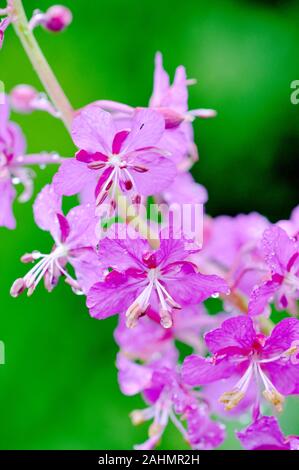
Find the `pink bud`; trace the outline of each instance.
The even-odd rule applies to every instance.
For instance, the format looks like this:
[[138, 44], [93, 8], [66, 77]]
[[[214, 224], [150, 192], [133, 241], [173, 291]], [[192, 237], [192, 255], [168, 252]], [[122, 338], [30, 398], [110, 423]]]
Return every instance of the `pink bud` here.
[[10, 102], [13, 109], [17, 112], [27, 114], [32, 112], [36, 110], [47, 112], [53, 116], [59, 119], [60, 115], [44, 93], [40, 93], [31, 86], [26, 84], [22, 84], [17, 86], [11, 91], [10, 96]]
[[62, 31], [71, 23], [72, 19], [72, 14], [70, 10], [66, 7], [61, 5], [54, 5], [48, 9], [44, 16], [43, 22], [43, 26], [48, 30], [54, 32], [58, 32]]
[[16, 279], [12, 286], [10, 290], [10, 295], [13, 297], [17, 297], [24, 291], [26, 287], [23, 278], [20, 278]]
[[17, 86], [11, 91], [10, 95], [11, 105], [14, 110], [21, 113], [29, 113], [33, 111], [32, 102], [38, 97], [38, 93], [33, 87], [29, 85], [22, 84]]

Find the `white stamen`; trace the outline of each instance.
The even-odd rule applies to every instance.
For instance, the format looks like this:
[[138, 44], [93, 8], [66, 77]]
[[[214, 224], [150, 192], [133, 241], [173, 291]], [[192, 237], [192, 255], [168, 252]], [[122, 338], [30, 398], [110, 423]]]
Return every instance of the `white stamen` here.
[[40, 253], [36, 252], [34, 256], [36, 259], [41, 258], [41, 260], [24, 276], [24, 280], [25, 284], [28, 289], [28, 295], [31, 295], [49, 268], [51, 276], [53, 276], [54, 266], [55, 263], [60, 271], [62, 270], [60, 265], [58, 263], [58, 259], [67, 256], [67, 246], [59, 245], [53, 252], [47, 255]]

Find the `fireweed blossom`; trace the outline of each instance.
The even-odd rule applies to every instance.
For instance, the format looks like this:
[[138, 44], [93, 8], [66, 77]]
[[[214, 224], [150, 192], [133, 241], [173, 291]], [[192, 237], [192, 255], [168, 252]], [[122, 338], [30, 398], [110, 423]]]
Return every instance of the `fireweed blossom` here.
[[[15, 111], [25, 114], [37, 109], [46, 111], [72, 129], [73, 140], [78, 149], [75, 157], [64, 161], [51, 186], [45, 186], [34, 204], [34, 221], [43, 230], [50, 232], [54, 241], [50, 253], [32, 252], [21, 257], [24, 263], [36, 262], [31, 270], [12, 285], [11, 294], [15, 297], [27, 289], [30, 296], [42, 279], [47, 290], [52, 291], [62, 275], [75, 292], [86, 295], [91, 316], [102, 319], [119, 313], [119, 323], [114, 335], [120, 349], [117, 355], [118, 380], [121, 391], [128, 396], [141, 394], [146, 403], [146, 409], [132, 411], [133, 424], [150, 421], [148, 440], [135, 448], [152, 449], [157, 445], [168, 423], [172, 421], [193, 449], [213, 449], [224, 441], [225, 431], [221, 421], [229, 415], [240, 420], [252, 409], [252, 423], [237, 435], [245, 449], [298, 449], [298, 436], [283, 436], [275, 418], [260, 415], [260, 385], [266, 400], [281, 411], [284, 397], [299, 392], [298, 319], [288, 317], [275, 326], [270, 316], [272, 303], [286, 314], [296, 314], [298, 295], [298, 206], [289, 218], [274, 225], [257, 213], [232, 217], [204, 218], [204, 244], [201, 250], [195, 245], [197, 238], [163, 236], [167, 230], [160, 233], [160, 248], [155, 250], [135, 231], [137, 224], [114, 224], [125, 213], [119, 196], [125, 195], [126, 202], [133, 203], [139, 229], [157, 227], [147, 214], [139, 215], [149, 195], [164, 206], [161, 212], [162, 226], [170, 231], [169, 214], [174, 212], [170, 206], [175, 202], [180, 210], [185, 203], [194, 207], [207, 201], [207, 191], [187, 173], [198, 158], [192, 123], [195, 118], [215, 117], [215, 110], [188, 110], [188, 88], [194, 81], [188, 80], [184, 66], [177, 67], [172, 84], [164, 67], [161, 53], [156, 54], [153, 92], [147, 108], [100, 100], [75, 112], [32, 38], [32, 29], [39, 25], [51, 32], [63, 31], [72, 21], [72, 13], [64, 6], [53, 6], [45, 12], [35, 11], [29, 24], [22, 10], [22, 2], [9, 1], [7, 8], [0, 9], [0, 49], [7, 28], [12, 21], [23, 44], [31, 40], [32, 47], [25, 48], [50, 98], [27, 85], [19, 85], [11, 91], [10, 102]], [[15, 227], [12, 204], [16, 194], [14, 184], [22, 183], [25, 189], [20, 198], [25, 201], [31, 196], [33, 172], [25, 166], [62, 162], [57, 155], [25, 155], [25, 141], [21, 130], [9, 120], [7, 100], [0, 107], [0, 226]], [[63, 215], [61, 196], [79, 194], [81, 204]], [[180, 342], [194, 351], [181, 365], [182, 350]], [[113, 226], [126, 235], [113, 237]], [[98, 220], [98, 216], [107, 214], [112, 218]], [[218, 298], [202, 304], [211, 296]]]
[[106, 199], [110, 199], [111, 208], [113, 213], [117, 205], [116, 201], [119, 191], [127, 195], [133, 204], [141, 201], [141, 195], [150, 195], [154, 192], [160, 192], [172, 182], [176, 174], [176, 168], [170, 159], [161, 155], [162, 151], [154, 146], [160, 140], [165, 128], [165, 122], [162, 116], [152, 110], [141, 110], [136, 112], [130, 128], [118, 132], [116, 128], [111, 115], [95, 104], [86, 107], [74, 119], [72, 130], [73, 141], [80, 149], [77, 153], [75, 159], [69, 159], [63, 163], [54, 179], [55, 190], [62, 195], [71, 195], [79, 192], [89, 185], [94, 186], [96, 206], [100, 206]]
[[209, 316], [203, 309], [196, 309], [192, 306], [174, 314], [174, 324], [172, 328], [166, 330], [160, 327], [156, 312], [150, 312], [139, 320], [137, 326], [133, 329], [128, 329], [125, 325], [124, 316], [120, 316], [119, 324], [115, 332], [115, 339], [120, 348], [117, 358], [118, 380], [122, 393], [129, 396], [141, 393], [148, 406], [144, 409], [134, 410], [131, 414], [132, 423], [136, 425], [146, 421], [152, 421], [149, 430], [149, 438], [142, 444], [134, 447], [138, 449], [153, 449], [159, 442], [169, 422], [173, 422], [186, 441], [195, 449], [212, 449], [221, 444], [225, 437], [225, 426], [210, 419], [210, 405], [206, 395], [191, 388], [183, 383], [177, 366], [178, 354], [174, 340], [179, 339], [197, 350], [201, 347], [199, 340], [200, 332], [209, 326], [216, 325], [220, 320]]
[[62, 160], [57, 154], [48, 155], [50, 154], [25, 155], [26, 147], [25, 139], [22, 131], [18, 125], [13, 122], [9, 121], [9, 117], [10, 111], [7, 98], [2, 95], [4, 103], [0, 105], [0, 205], [1, 209], [0, 214], [0, 226], [4, 226], [10, 229], [15, 229], [16, 223], [12, 210], [13, 202], [16, 197], [15, 185], [22, 184], [25, 189], [17, 199], [21, 202], [26, 202], [31, 198], [33, 191], [33, 182], [34, 172], [26, 166], [30, 165], [44, 165], [50, 163], [58, 163]]
[[169, 238], [164, 240], [162, 230], [160, 236], [160, 247], [157, 251], [150, 248], [148, 241], [139, 236], [131, 241], [129, 233], [119, 239], [106, 237], [100, 242], [99, 257], [111, 271], [106, 274], [103, 279], [91, 288], [87, 296], [87, 303], [91, 316], [101, 320], [117, 313], [121, 314], [125, 312], [127, 319], [127, 327], [135, 327], [139, 317], [145, 314], [150, 306], [159, 313], [161, 325], [165, 328], [170, 328], [173, 323], [172, 316], [173, 310], [180, 309], [184, 306], [198, 304], [212, 295], [228, 292], [227, 283], [217, 276], [204, 275], [198, 272], [196, 266], [188, 258], [192, 251], [188, 245], [188, 241], [183, 238], [179, 239]]
[[281, 412], [285, 396], [299, 393], [299, 364], [291, 359], [298, 354], [299, 320], [292, 318], [284, 319], [273, 328], [271, 335], [267, 337], [255, 330], [252, 319], [243, 315], [225, 320], [220, 328], [213, 330], [205, 335], [206, 344], [213, 357], [201, 357], [193, 354], [185, 359], [183, 367], [183, 380], [191, 386], [207, 384], [226, 379], [236, 374], [240, 377], [233, 387], [222, 394], [219, 399], [225, 406], [226, 410], [230, 410], [237, 406], [247, 393], [250, 385], [255, 381], [257, 400], [255, 406], [254, 415], [258, 414], [260, 400], [259, 393], [260, 385], [263, 390], [263, 395], [266, 400], [274, 405], [277, 410]]
[[284, 436], [275, 417], [263, 416], [256, 420], [244, 430], [236, 433], [237, 436], [243, 447], [247, 450], [299, 450], [299, 436]]
[[[181, 66], [177, 67], [173, 83], [174, 84], [170, 84], [170, 78], [163, 66], [163, 61], [162, 54], [158, 52], [155, 58], [155, 64], [153, 92], [149, 102], [149, 108], [153, 109], [160, 113], [165, 119], [165, 126], [166, 130], [159, 144], [163, 148], [174, 148], [179, 149], [175, 154], [175, 160], [180, 170], [186, 171], [198, 158], [197, 148], [194, 142], [192, 124], [193, 120], [197, 117], [206, 119], [216, 116], [216, 111], [209, 109], [202, 109], [188, 110], [188, 86], [196, 83], [196, 81], [187, 79], [185, 67]], [[107, 100], [102, 100], [97, 102], [104, 108], [112, 112], [116, 121], [123, 122], [134, 113], [134, 108], [125, 104]]]
[[250, 299], [248, 311], [250, 315], [258, 315], [263, 313], [270, 302], [274, 300], [278, 310], [288, 309], [292, 314], [296, 315], [298, 311], [297, 302], [299, 298], [299, 244], [296, 238], [290, 238], [283, 229], [277, 226], [273, 226], [265, 231], [263, 235], [262, 242], [263, 255], [268, 272], [264, 277], [265, 279], [258, 286], [253, 289]]
[[[205, 118], [216, 117], [216, 111], [211, 109], [197, 109], [188, 111], [188, 86], [196, 83], [196, 80], [188, 80], [186, 74], [185, 66], [180, 66], [176, 69], [173, 83], [171, 86], [169, 76], [163, 66], [163, 58], [161, 53], [157, 51], [155, 58], [154, 85], [153, 92], [150, 101], [150, 106], [154, 108], [165, 110], [165, 114], [167, 117], [167, 110], [169, 113], [169, 122], [167, 122], [168, 127], [175, 127], [183, 121], [193, 121], [195, 117]], [[177, 117], [174, 121], [170, 119], [171, 113], [176, 113]]]
[[[220, 216], [213, 219], [206, 216], [204, 222], [204, 239], [205, 245], [204, 249], [198, 255], [198, 264], [209, 272], [217, 273], [226, 279], [232, 291], [237, 290], [248, 296], [260, 276], [260, 272], [265, 273], [265, 266], [260, 250], [260, 242], [265, 229], [269, 228], [270, 224], [266, 218], [256, 213], [240, 214], [235, 217], [225, 216]], [[226, 234], [225, 238], [222, 233]]]
[[[46, 254], [35, 251], [24, 255], [21, 259], [24, 263], [35, 263], [32, 269], [22, 278], [16, 280], [11, 289], [11, 295], [17, 298], [26, 288], [28, 296], [32, 294], [41, 280], [44, 279], [45, 287], [50, 293], [58, 282], [60, 277], [64, 276], [66, 281], [76, 293], [86, 292], [96, 279], [99, 271], [99, 263], [93, 247], [95, 243], [95, 228], [96, 220], [93, 213], [93, 209], [90, 205], [73, 207], [66, 217], [62, 214], [61, 205], [61, 198], [55, 194], [52, 186], [47, 185], [38, 196], [34, 204], [34, 216], [36, 224], [43, 230], [49, 231], [54, 241], [54, 245], [50, 253]], [[72, 264], [78, 279], [74, 279], [67, 269], [67, 263]]]
[[167, 347], [170, 342], [177, 340], [189, 346], [197, 353], [205, 351], [202, 339], [203, 333], [219, 326], [223, 318], [223, 314], [212, 316], [208, 314], [203, 304], [192, 305], [173, 312], [173, 323], [172, 327], [167, 329], [161, 328], [160, 321], [160, 315], [149, 307], [146, 315], [140, 318], [135, 328], [129, 329], [126, 327], [125, 316], [120, 316], [118, 325], [114, 334], [115, 339], [122, 351], [127, 357], [134, 358], [146, 361], [153, 356], [156, 356]]
[[[138, 383], [144, 399], [148, 404], [148, 408], [135, 410], [131, 414], [132, 423], [136, 425], [152, 420], [148, 433], [149, 437], [143, 444], [137, 445], [133, 448], [140, 450], [151, 450], [157, 446], [170, 420], [193, 449], [207, 450], [217, 448], [225, 438], [225, 426], [210, 419], [208, 405], [198, 397], [196, 392], [182, 382], [180, 372], [170, 367], [164, 366], [165, 356], [163, 360], [155, 362], [149, 366], [134, 364], [135, 368], [130, 367], [130, 373], [122, 374], [121, 369], [124, 363], [118, 362], [118, 366], [120, 370], [119, 379], [121, 389], [126, 394], [132, 395], [132, 388], [128, 388], [127, 382], [132, 383], [133, 378]], [[182, 422], [186, 421], [186, 427]]]

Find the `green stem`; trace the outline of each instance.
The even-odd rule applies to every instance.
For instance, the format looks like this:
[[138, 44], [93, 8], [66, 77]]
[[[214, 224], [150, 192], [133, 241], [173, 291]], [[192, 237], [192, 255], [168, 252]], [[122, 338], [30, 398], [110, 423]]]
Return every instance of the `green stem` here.
[[16, 32], [40, 80], [54, 105], [59, 112], [62, 120], [69, 131], [70, 131], [73, 117], [73, 110], [69, 102], [49, 65], [40, 48], [32, 32], [29, 28], [28, 21], [21, 0], [9, 0], [10, 14], [13, 19], [13, 24]]

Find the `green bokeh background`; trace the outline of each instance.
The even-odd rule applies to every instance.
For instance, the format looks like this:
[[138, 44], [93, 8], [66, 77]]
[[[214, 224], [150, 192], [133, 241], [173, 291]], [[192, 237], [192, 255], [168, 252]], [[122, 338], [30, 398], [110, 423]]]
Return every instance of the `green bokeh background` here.
[[[216, 120], [196, 122], [196, 138], [200, 153], [200, 161], [193, 170], [196, 179], [207, 186], [210, 198], [207, 208], [211, 214], [247, 212], [257, 210], [273, 220], [286, 217], [298, 200], [299, 107], [290, 103], [290, 82], [299, 78], [299, 1], [212, 1], [120, 0], [65, 0], [74, 13], [74, 22], [66, 32], [56, 36], [40, 30], [35, 34], [75, 108], [97, 99], [113, 99], [135, 105], [146, 105], [152, 89], [153, 58], [156, 49], [163, 52], [167, 69], [172, 73], [177, 64], [185, 64], [190, 78], [198, 78], [198, 85], [190, 89], [190, 107], [213, 107], [220, 113]], [[62, 282], [50, 296], [41, 288], [30, 298], [11, 299], [8, 293], [12, 281], [26, 271], [19, 261], [20, 254], [35, 249], [48, 252], [50, 239], [33, 224], [31, 204], [14, 206], [19, 230], [12, 232], [0, 228], [1, 255], [0, 274], [0, 339], [4, 341], [6, 350], [6, 365], [0, 367], [0, 449], [130, 449], [133, 444], [146, 439], [146, 424], [139, 429], [131, 426], [128, 416], [131, 409], [142, 406], [141, 399], [122, 396], [118, 388], [115, 364], [116, 347], [112, 339], [116, 318], [99, 321], [90, 318], [82, 298], [74, 296]], [[23, 127], [27, 137], [29, 151], [55, 150], [64, 155], [73, 155], [74, 147], [61, 123], [41, 113], [28, 116], [13, 116]], [[0, 54], [0, 77], [8, 91], [19, 82], [41, 87], [11, 28], [7, 31], [4, 47]], [[288, 434], [299, 433], [298, 402], [294, 399], [289, 401], [281, 420], [282, 426]], [[160, 444], [163, 449], [182, 449], [186, 446], [171, 425]], [[37, 170], [36, 193], [51, 179], [54, 169]], [[29, 13], [35, 8], [46, 9], [52, 2], [25, 0], [24, 4]], [[225, 448], [240, 448], [232, 435], [237, 424], [231, 423]]]

